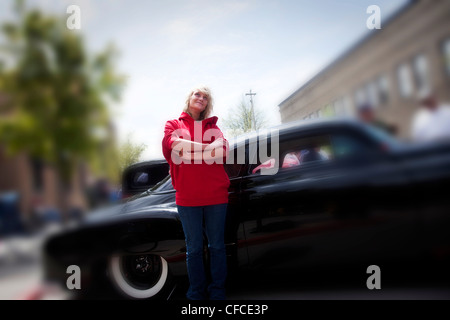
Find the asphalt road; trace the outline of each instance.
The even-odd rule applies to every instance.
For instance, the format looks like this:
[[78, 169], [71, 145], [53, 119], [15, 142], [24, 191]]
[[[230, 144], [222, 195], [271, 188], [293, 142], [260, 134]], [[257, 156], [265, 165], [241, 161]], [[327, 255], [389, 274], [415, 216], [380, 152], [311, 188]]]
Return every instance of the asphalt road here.
[[0, 239], [0, 300], [41, 299], [54, 299], [58, 300], [68, 298], [67, 293], [56, 290], [52, 287], [46, 288], [46, 292], [43, 292], [42, 280], [41, 257], [41, 247], [46, 237], [59, 228], [50, 226], [48, 228], [31, 236], [14, 236]]
[[[368, 290], [366, 280], [370, 275], [366, 273], [365, 268], [341, 269], [328, 268], [305, 270], [295, 274], [288, 274], [284, 272], [259, 273], [254, 271], [243, 271], [232, 276], [227, 288], [227, 299], [232, 300], [403, 300], [450, 300], [450, 275], [448, 265], [440, 265], [431, 264], [405, 268], [401, 266], [382, 266], [381, 271], [381, 289]], [[0, 300], [32, 299], [61, 300], [74, 298], [67, 291], [63, 291], [53, 287], [43, 289], [42, 284], [40, 253], [40, 247], [45, 236], [41, 234], [33, 237], [0, 240]], [[187, 278], [174, 289], [171, 300], [185, 300], [185, 293], [188, 287]], [[98, 299], [117, 298], [107, 295]]]

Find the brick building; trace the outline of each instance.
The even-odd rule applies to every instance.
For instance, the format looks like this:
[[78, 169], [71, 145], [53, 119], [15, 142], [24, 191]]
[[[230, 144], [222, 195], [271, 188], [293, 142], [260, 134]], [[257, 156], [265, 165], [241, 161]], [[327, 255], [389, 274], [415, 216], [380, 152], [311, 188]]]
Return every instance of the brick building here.
[[424, 88], [429, 88], [435, 91], [439, 100], [450, 101], [450, 0], [414, 0], [409, 2], [388, 20], [382, 22], [382, 30], [371, 30], [369, 34], [279, 104], [282, 123], [297, 120], [337, 115], [355, 115], [359, 105], [369, 103], [375, 107], [379, 118], [397, 126], [399, 136], [405, 138], [409, 136], [411, 119], [418, 107], [416, 99], [418, 91]]

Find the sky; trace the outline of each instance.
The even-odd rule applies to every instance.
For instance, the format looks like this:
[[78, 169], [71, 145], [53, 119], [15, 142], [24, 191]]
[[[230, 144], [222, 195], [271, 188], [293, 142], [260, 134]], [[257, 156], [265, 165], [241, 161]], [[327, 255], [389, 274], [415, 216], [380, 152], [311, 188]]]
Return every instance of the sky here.
[[[117, 70], [127, 76], [127, 83], [120, 103], [112, 106], [118, 141], [123, 142], [128, 134], [132, 134], [133, 143], [143, 143], [147, 146], [140, 160], [162, 158], [161, 143], [165, 121], [179, 117], [182, 111], [186, 97], [191, 88], [199, 84], [205, 84], [211, 88], [215, 102], [212, 115], [219, 116], [218, 126], [222, 128], [227, 139], [227, 132], [223, 127], [223, 120], [243, 99], [250, 100], [244, 93], [255, 92], [254, 106], [265, 114], [269, 126], [280, 124], [279, 104], [303, 84], [364, 36], [375, 31], [367, 29], [366, 22], [371, 14], [366, 12], [369, 5], [378, 5], [381, 10], [381, 23], [408, 1], [406, 0], [285, 0], [281, 1], [261, 0], [132, 0], [36, 0], [26, 2], [47, 12], [69, 17], [66, 10], [69, 5], [78, 5], [81, 12], [81, 28], [78, 32], [85, 38], [88, 48], [94, 52], [100, 51], [109, 43], [113, 43], [120, 51]], [[10, 17], [12, 0], [0, 1], [0, 21]]]

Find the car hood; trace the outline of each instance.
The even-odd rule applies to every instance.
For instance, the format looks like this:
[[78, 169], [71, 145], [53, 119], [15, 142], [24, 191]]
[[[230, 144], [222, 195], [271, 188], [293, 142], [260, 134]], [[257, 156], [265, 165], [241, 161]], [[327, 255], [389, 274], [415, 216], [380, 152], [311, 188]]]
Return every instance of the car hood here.
[[127, 213], [146, 207], [156, 205], [171, 204], [175, 206], [175, 192], [160, 192], [162, 193], [155, 192], [151, 192], [146, 196], [140, 197], [127, 202], [123, 209], [123, 213]]
[[149, 195], [137, 198], [125, 203], [99, 209], [92, 212], [84, 218], [84, 224], [93, 224], [112, 221], [126, 220], [130, 219], [131, 214], [135, 218], [159, 217], [163, 218], [168, 216], [177, 217], [177, 211], [175, 201], [175, 196], [169, 193], [150, 193]]
[[105, 207], [92, 211], [84, 218], [83, 222], [91, 222], [104, 219], [111, 216], [117, 215], [122, 213], [124, 208], [125, 208], [126, 204], [120, 204], [116, 205]]

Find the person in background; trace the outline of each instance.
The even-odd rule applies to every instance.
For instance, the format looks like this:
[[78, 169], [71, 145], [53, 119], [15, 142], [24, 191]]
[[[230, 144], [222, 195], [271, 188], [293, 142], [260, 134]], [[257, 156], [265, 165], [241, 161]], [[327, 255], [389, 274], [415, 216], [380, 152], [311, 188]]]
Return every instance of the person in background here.
[[450, 105], [439, 103], [434, 93], [430, 90], [423, 90], [418, 93], [418, 101], [420, 108], [416, 113], [413, 118], [411, 129], [411, 137], [413, 141], [420, 142], [429, 142], [439, 140], [450, 140]]
[[396, 135], [397, 131], [397, 129], [394, 125], [388, 124], [381, 120], [376, 117], [374, 107], [371, 105], [366, 103], [361, 105], [357, 108], [358, 119], [363, 123], [377, 128], [382, 130], [391, 135]]

